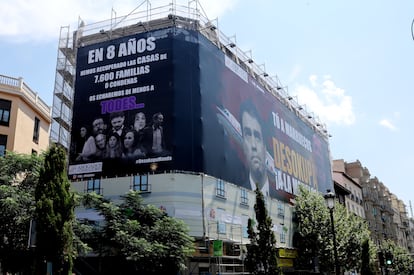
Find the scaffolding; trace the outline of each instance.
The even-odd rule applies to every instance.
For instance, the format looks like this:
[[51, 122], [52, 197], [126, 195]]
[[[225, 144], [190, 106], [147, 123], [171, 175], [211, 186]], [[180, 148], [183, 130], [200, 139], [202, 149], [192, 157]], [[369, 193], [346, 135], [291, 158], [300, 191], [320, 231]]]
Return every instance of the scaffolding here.
[[251, 51], [243, 51], [236, 46], [236, 36], [229, 37], [223, 34], [219, 29], [218, 19], [209, 20], [206, 15], [198, 0], [191, 0], [185, 5], [177, 4], [175, 0], [166, 5], [152, 7], [150, 0], [144, 0], [133, 10], [128, 15], [117, 17], [116, 12], [112, 9], [110, 19], [86, 25], [80, 18], [78, 22], [78, 29], [71, 35], [69, 26], [61, 27], [58, 51], [53, 104], [51, 137], [52, 141], [62, 144], [65, 148], [69, 150], [74, 89], [77, 48], [134, 34], [154, 31], [164, 28], [172, 27], [192, 30], [196, 30], [208, 39], [224, 52], [228, 61], [233, 62], [243, 69], [269, 92], [290, 109], [307, 124], [324, 138], [328, 139], [329, 135], [325, 124], [321, 123], [317, 116], [308, 112], [305, 106], [299, 104], [295, 98], [289, 95], [287, 87], [283, 85], [277, 76], [269, 76], [265, 68], [265, 64], [258, 65], [254, 62]]
[[[222, 223], [217, 220], [213, 221], [209, 221], [207, 231], [207, 237], [206, 241], [209, 261], [209, 274], [241, 275], [250, 273], [246, 271], [244, 262], [247, 252], [246, 245], [243, 241], [243, 226], [240, 224], [230, 224]], [[216, 254], [213, 248], [215, 240], [216, 241], [222, 242], [222, 249], [221, 253]], [[228, 233], [224, 228], [229, 229]]]
[[51, 141], [61, 144], [66, 148], [69, 148], [70, 132], [72, 110], [74, 87], [75, 65], [75, 53], [73, 45], [73, 40], [70, 34], [69, 26], [65, 26], [60, 28], [60, 35], [58, 47], [56, 71], [55, 76], [54, 91], [52, 112]]

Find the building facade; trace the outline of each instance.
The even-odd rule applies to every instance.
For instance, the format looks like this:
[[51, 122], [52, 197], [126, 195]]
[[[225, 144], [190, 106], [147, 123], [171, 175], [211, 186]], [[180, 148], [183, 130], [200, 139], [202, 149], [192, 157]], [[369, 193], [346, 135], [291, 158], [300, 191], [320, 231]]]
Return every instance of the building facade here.
[[408, 221], [409, 227], [409, 234], [407, 235], [408, 249], [410, 253], [411, 256], [414, 257], [414, 220], [411, 216]]
[[400, 246], [409, 250], [413, 247], [411, 233], [409, 226], [409, 220], [405, 204], [394, 195], [389, 190], [377, 177], [371, 177], [368, 169], [362, 166], [361, 162], [358, 160], [353, 162], [345, 162], [345, 169], [346, 173], [362, 186], [362, 192], [365, 211], [365, 218], [368, 224], [372, 240], [379, 246], [381, 246], [382, 242], [389, 239], [393, 241]]
[[332, 165], [333, 169], [333, 180], [344, 188], [349, 191], [349, 194], [344, 197], [344, 204], [348, 211], [357, 215], [364, 219], [365, 219], [365, 212], [364, 208], [362, 192], [362, 188], [360, 184], [346, 173], [345, 161], [342, 159], [334, 160]]
[[[171, 10], [170, 4], [166, 10], [152, 9], [136, 14], [131, 14], [132, 18], [113, 18], [105, 23], [86, 25], [80, 22], [77, 30], [71, 34], [68, 29], [62, 28], [58, 57], [53, 113], [52, 139], [64, 145], [69, 151], [69, 175], [74, 189], [81, 192], [97, 192], [115, 201], [129, 190], [140, 190], [143, 194], [144, 202], [158, 206], [171, 216], [184, 220], [197, 243], [198, 249], [189, 263], [189, 272], [204, 272], [233, 274], [243, 272], [245, 247], [247, 243], [247, 220], [254, 217], [255, 187], [259, 186], [266, 197], [267, 208], [271, 217], [279, 251], [279, 268], [293, 268], [293, 211], [294, 197], [300, 185], [324, 193], [333, 186], [327, 130], [289, 95], [278, 79], [273, 79], [230, 39], [221, 33], [213, 23], [192, 7], [175, 7]], [[212, 244], [217, 240], [223, 241], [223, 257], [213, 257]], [[79, 208], [76, 215], [80, 219], [99, 219], [95, 213]], [[119, 145], [109, 149], [110, 140]], [[81, 137], [80, 132], [89, 133]]]
[[49, 130], [51, 122], [51, 108], [24, 82], [22, 78], [15, 78], [7, 76], [0, 76], [0, 156], [5, 154], [6, 150], [24, 154], [39, 153], [46, 150], [49, 145]]
[[403, 201], [399, 199], [396, 195], [392, 194], [391, 195], [391, 203], [394, 215], [393, 216], [393, 221], [396, 232], [395, 234], [397, 241], [396, 243], [400, 246], [409, 249], [410, 246], [408, 242], [409, 242], [410, 229], [409, 228], [409, 222], [407, 210], [405, 205]]
[[[246, 250], [245, 246], [249, 243], [247, 232], [247, 225], [248, 219], [254, 216], [255, 192], [207, 175], [200, 174], [176, 172], [177, 173], [135, 175], [115, 179], [92, 179], [72, 182], [73, 188], [79, 192], [96, 192], [117, 202], [120, 194], [124, 194], [131, 190], [141, 191], [145, 202], [156, 206], [165, 211], [170, 216], [181, 219], [188, 225], [190, 235], [195, 238], [197, 249], [189, 264], [188, 269], [198, 274], [203, 272], [237, 274], [244, 272], [244, 261]], [[277, 246], [283, 250], [292, 250], [293, 227], [292, 220], [293, 207], [281, 201], [267, 197], [266, 204], [269, 215], [272, 219]], [[96, 213], [91, 210], [79, 209], [76, 216], [80, 219], [97, 219]], [[213, 242], [220, 239], [223, 243], [223, 256], [215, 257], [213, 251]], [[285, 259], [285, 262], [293, 259]]]
[[346, 163], [346, 170], [348, 174], [362, 185], [366, 219], [368, 224], [372, 239], [376, 244], [380, 246], [382, 242], [386, 239], [392, 238], [392, 232], [396, 231], [391, 229], [393, 217], [393, 212], [391, 206], [390, 193], [384, 184], [376, 177], [371, 178], [371, 176], [367, 168], [362, 166], [362, 165], [358, 160], [354, 162]]

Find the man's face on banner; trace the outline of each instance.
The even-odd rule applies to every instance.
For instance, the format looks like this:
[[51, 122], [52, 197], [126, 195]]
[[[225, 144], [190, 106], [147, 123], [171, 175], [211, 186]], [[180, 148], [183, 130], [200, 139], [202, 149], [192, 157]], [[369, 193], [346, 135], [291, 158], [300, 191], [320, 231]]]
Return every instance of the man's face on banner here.
[[101, 118], [97, 118], [99, 119], [95, 119], [92, 124], [93, 128], [93, 131], [95, 135], [100, 134], [98, 133], [103, 133], [106, 128], [106, 126], [103, 119]]
[[113, 118], [112, 117], [111, 123], [112, 127], [117, 131], [121, 129], [124, 124], [125, 117], [123, 116], [118, 116]]
[[252, 174], [253, 178], [261, 178], [261, 177], [265, 171], [265, 148], [263, 140], [263, 136], [261, 126], [256, 118], [250, 114], [245, 111], [242, 116], [243, 147], [244, 152], [250, 171]]

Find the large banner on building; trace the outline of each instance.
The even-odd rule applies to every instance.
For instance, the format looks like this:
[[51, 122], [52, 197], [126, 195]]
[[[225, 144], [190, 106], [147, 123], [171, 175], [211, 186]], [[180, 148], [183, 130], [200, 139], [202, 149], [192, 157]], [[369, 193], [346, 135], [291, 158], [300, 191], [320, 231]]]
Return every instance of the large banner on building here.
[[258, 186], [263, 193], [290, 203], [298, 190], [298, 186], [302, 184], [311, 189], [324, 192], [328, 189], [334, 189], [331, 175], [330, 156], [328, 142], [310, 124], [305, 123], [294, 108], [283, 103], [263, 87], [259, 80], [246, 72], [247, 67], [242, 61], [238, 61], [225, 55], [222, 51], [214, 48], [209, 41], [200, 38], [200, 84], [202, 103], [204, 172], [253, 190]]
[[128, 36], [84, 47], [78, 49], [69, 174], [72, 178], [106, 176], [120, 176], [131, 174], [177, 170], [181, 171], [202, 172], [249, 189], [255, 189], [257, 185], [264, 193], [288, 202], [293, 198], [300, 184], [322, 192], [332, 188], [329, 148], [327, 140], [317, 133], [314, 128], [300, 118], [296, 110], [287, 106], [267, 91], [259, 81], [248, 73], [242, 63], [225, 55], [223, 51], [199, 33], [181, 28], [171, 28]]
[[134, 172], [154, 170], [171, 166], [172, 156], [172, 136], [173, 122], [172, 115], [173, 89], [172, 84], [173, 80], [171, 56], [171, 41], [166, 30], [158, 32], [132, 35], [79, 48], [77, 55], [77, 64], [73, 112], [72, 135], [70, 154], [69, 174], [72, 178], [103, 175], [101, 176], [122, 175]]

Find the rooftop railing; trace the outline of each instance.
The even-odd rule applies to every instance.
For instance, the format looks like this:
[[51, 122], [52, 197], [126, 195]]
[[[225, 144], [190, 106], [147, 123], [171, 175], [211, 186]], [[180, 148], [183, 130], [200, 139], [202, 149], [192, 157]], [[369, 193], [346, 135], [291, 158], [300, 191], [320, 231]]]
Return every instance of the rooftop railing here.
[[[251, 50], [245, 51], [241, 50], [236, 44], [236, 36], [229, 37], [222, 33], [219, 29], [218, 19], [209, 20], [198, 0], [192, 1], [188, 1], [188, 5], [182, 5], [175, 3], [171, 3], [152, 8], [150, 0], [144, 0], [132, 11], [128, 15], [117, 17], [116, 12], [112, 10], [110, 19], [89, 24], [85, 24], [80, 18], [78, 25], [78, 29], [76, 33], [77, 39], [86, 45], [97, 39], [96, 35], [100, 33], [99, 39], [112, 39], [121, 36], [126, 35], [128, 31], [149, 31], [169, 26], [167, 21], [170, 20], [175, 26], [197, 30], [228, 55], [231, 55], [236, 63], [244, 69], [266, 89], [300, 117], [316, 131], [326, 138], [330, 137], [325, 124], [319, 121], [318, 116], [307, 111], [305, 106], [298, 103], [297, 98], [289, 95], [287, 87], [282, 84], [277, 76], [271, 77], [266, 71], [265, 64], [256, 64], [253, 59]], [[91, 41], [81, 39], [89, 36], [94, 37]], [[75, 40], [75, 45], [79, 42]]]
[[43, 112], [46, 117], [50, 118], [51, 112], [51, 107], [46, 104], [39, 96], [38, 93], [34, 92], [23, 80], [23, 78], [15, 78], [7, 76], [1, 75], [0, 76], [0, 86], [8, 87], [14, 90], [30, 102], [39, 109], [39, 111]]

